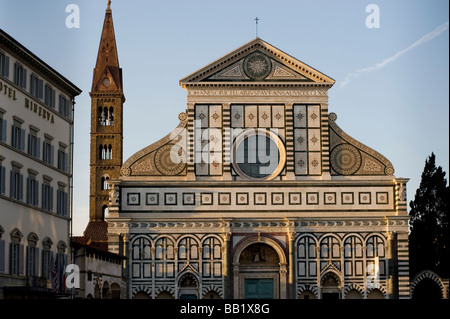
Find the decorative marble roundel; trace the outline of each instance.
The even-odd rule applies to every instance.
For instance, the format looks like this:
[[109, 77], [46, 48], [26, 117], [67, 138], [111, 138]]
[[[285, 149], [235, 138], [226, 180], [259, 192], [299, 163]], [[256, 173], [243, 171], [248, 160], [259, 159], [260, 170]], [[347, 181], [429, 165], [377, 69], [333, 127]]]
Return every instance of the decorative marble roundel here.
[[270, 58], [263, 54], [259, 52], [254, 52], [245, 58], [243, 64], [244, 71], [246, 75], [252, 79], [256, 80], [260, 80], [266, 78], [270, 73], [272, 69], [272, 66]]
[[182, 172], [185, 167], [185, 163], [182, 159], [178, 162], [174, 162], [171, 157], [171, 152], [175, 152], [173, 154], [174, 158], [178, 157], [180, 159], [184, 158], [181, 153], [183, 150], [179, 146], [171, 144], [166, 144], [157, 150], [155, 157], [155, 165], [159, 172], [164, 175], [176, 175]]
[[340, 144], [333, 149], [330, 155], [331, 165], [334, 170], [338, 173], [342, 175], [349, 175], [353, 174], [360, 168], [362, 160], [361, 159], [361, 155], [358, 149], [352, 145], [348, 144]]

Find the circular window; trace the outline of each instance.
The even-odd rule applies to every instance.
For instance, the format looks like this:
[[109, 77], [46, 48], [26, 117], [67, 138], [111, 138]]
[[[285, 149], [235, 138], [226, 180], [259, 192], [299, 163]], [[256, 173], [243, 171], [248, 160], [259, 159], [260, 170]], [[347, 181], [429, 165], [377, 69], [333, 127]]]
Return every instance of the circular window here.
[[269, 180], [274, 178], [280, 174], [284, 167], [286, 159], [286, 155], [284, 145], [280, 138], [275, 133], [261, 129], [248, 129], [239, 135], [233, 145], [233, 160], [232, 164], [237, 174], [244, 178], [253, 179]]

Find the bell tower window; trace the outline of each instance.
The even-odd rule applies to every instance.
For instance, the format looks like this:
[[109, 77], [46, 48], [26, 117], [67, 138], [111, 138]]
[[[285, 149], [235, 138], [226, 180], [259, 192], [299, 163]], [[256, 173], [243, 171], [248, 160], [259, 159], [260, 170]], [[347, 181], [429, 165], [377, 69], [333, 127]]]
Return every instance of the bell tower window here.
[[105, 126], [112, 126], [114, 123], [114, 109], [112, 106], [108, 108], [108, 107], [104, 106], [106, 107], [99, 107], [98, 109], [99, 117], [99, 121], [100, 125]]

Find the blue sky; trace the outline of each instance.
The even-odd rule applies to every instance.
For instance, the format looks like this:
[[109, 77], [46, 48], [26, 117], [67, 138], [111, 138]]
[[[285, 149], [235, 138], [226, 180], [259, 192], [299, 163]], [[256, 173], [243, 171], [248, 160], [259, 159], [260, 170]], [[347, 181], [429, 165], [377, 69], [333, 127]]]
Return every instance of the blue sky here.
[[[126, 98], [124, 120], [124, 161], [137, 151], [169, 133], [178, 123], [178, 114], [186, 109], [186, 92], [179, 85], [179, 80], [255, 38], [255, 17], [259, 18], [259, 37], [336, 80], [336, 84], [329, 90], [329, 111], [338, 114], [337, 123], [346, 133], [387, 157], [394, 164], [395, 176], [410, 178], [408, 185], [408, 201], [413, 200], [426, 159], [434, 151], [438, 164], [449, 173], [449, 2], [445, 0], [319, 0], [315, 1], [285, 0], [272, 1], [260, 0], [221, 1], [205, 0], [181, 1], [112, 0], [113, 17]], [[74, 235], [81, 235], [88, 221], [90, 104], [89, 94], [106, 6], [106, 0], [0, 0], [0, 27], [84, 91], [77, 99], [75, 115], [74, 215]], [[380, 28], [366, 28], [366, 6], [376, 4], [379, 8]], [[80, 11], [79, 28], [66, 28], [66, 6], [76, 4]]]

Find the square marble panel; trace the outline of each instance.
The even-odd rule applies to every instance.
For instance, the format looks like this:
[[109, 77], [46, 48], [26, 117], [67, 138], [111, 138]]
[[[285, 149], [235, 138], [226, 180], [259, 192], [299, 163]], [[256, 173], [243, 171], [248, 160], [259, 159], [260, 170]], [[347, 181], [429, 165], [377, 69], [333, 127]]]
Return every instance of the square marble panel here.
[[239, 205], [248, 205], [248, 193], [236, 193], [236, 204]]
[[376, 204], [387, 204], [389, 203], [389, 199], [388, 194], [387, 192], [376, 192]]
[[213, 193], [202, 193], [201, 196], [201, 205], [212, 205], [213, 203]]
[[258, 125], [258, 117], [257, 106], [255, 105], [246, 105], [245, 108], [245, 127], [257, 127]]
[[243, 105], [231, 105], [231, 126], [234, 127], [243, 127], [244, 125], [244, 113], [243, 109], [244, 109]]
[[259, 121], [258, 126], [264, 128], [271, 127], [271, 106], [269, 105], [259, 105], [258, 107]]
[[308, 150], [311, 151], [320, 151], [321, 149], [321, 136], [320, 129], [308, 129]]
[[308, 105], [307, 120], [308, 127], [320, 127], [321, 116], [320, 111], [320, 106], [318, 105]]
[[128, 193], [127, 196], [127, 205], [132, 206], [139, 206], [140, 204], [140, 193]]
[[289, 204], [292, 205], [301, 205], [301, 193], [299, 192], [291, 192], [293, 193], [289, 193]]
[[209, 127], [216, 127], [214, 128], [222, 127], [222, 106], [220, 105], [210, 105], [209, 108]]
[[298, 175], [307, 175], [308, 171], [308, 153], [304, 152], [295, 152], [294, 158], [295, 164], [294, 169], [295, 167], [295, 174]]
[[369, 192], [359, 192], [359, 204], [371, 204], [371, 193]]
[[164, 195], [165, 201], [165, 205], [177, 205], [177, 193], [165, 193]]
[[319, 203], [319, 193], [317, 192], [310, 192], [306, 193], [306, 201], [307, 205], [318, 205]]
[[265, 205], [267, 204], [266, 199], [266, 193], [254, 193], [254, 204], [257, 205]]
[[275, 205], [283, 205], [284, 203], [284, 193], [278, 192], [273, 192], [272, 194], [271, 192], [271, 196], [272, 204]]
[[280, 128], [285, 127], [285, 106], [283, 105], [273, 105], [272, 108], [272, 127]]
[[306, 105], [294, 105], [293, 109], [293, 113], [294, 127], [307, 127], [307, 123], [306, 118], [307, 118]]
[[183, 193], [183, 205], [195, 205], [195, 193]]
[[319, 152], [309, 152], [308, 154], [309, 164], [308, 162], [309, 168], [309, 174], [312, 175], [320, 175], [322, 174], [321, 169], [321, 153]]
[[336, 193], [334, 192], [325, 192], [324, 195], [324, 204], [329, 205], [335, 205], [336, 203]]
[[294, 150], [297, 151], [307, 151], [308, 139], [307, 134], [307, 130], [305, 129], [294, 129]]
[[218, 195], [218, 199], [219, 205], [231, 205], [231, 193], [219, 193]]
[[345, 204], [352, 205], [354, 204], [354, 193], [352, 192], [342, 192], [341, 194], [341, 198], [342, 204], [347, 205]]
[[157, 193], [146, 193], [146, 205], [159, 205], [159, 194]]

